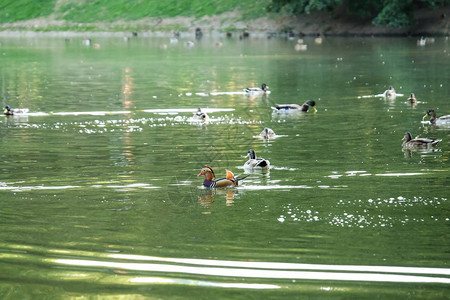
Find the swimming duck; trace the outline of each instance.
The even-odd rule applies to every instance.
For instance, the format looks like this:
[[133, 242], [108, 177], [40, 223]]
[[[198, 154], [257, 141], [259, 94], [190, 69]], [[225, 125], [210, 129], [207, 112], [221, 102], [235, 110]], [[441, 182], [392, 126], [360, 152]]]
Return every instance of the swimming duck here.
[[249, 87], [243, 90], [247, 93], [253, 95], [262, 95], [266, 93], [268, 88], [268, 86], [264, 83], [262, 83], [261, 88], [255, 87]]
[[267, 138], [266, 139], [270, 138], [274, 138], [276, 136], [275, 132], [271, 129], [266, 127], [267, 128], [264, 128], [262, 132], [261, 132], [259, 136], [263, 138]]
[[396, 92], [394, 88], [392, 87], [394, 86], [391, 86], [383, 93], [384, 97], [389, 98], [396, 97]]
[[408, 97], [407, 102], [413, 104], [418, 102], [416, 98], [415, 97], [414, 93], [411, 93], [409, 99]]
[[4, 114], [6, 115], [23, 114], [28, 112], [28, 109], [11, 109], [9, 105], [8, 105], [4, 107]]
[[427, 138], [421, 138], [417, 137], [413, 139], [412, 138], [411, 133], [407, 131], [404, 136], [402, 146], [404, 149], [425, 148], [431, 147], [434, 146], [442, 140], [440, 140]]
[[280, 111], [281, 110], [299, 110], [303, 112], [307, 112], [310, 106], [311, 107], [315, 110], [313, 111], [316, 112], [317, 111], [316, 106], [316, 104], [314, 100], [308, 100], [302, 105], [301, 106], [297, 104], [289, 104], [275, 105], [277, 106], [273, 109]]
[[225, 178], [221, 178], [216, 180], [215, 177], [214, 172], [212, 168], [208, 166], [204, 166], [201, 170], [199, 174], [197, 176], [205, 175], [205, 178], [202, 184], [206, 187], [214, 188], [227, 187], [233, 187], [238, 186], [239, 181], [241, 181], [247, 177], [248, 177], [248, 175], [243, 177], [235, 177], [233, 173], [231, 171], [227, 170], [226, 171], [226, 176]]
[[249, 157], [249, 159], [244, 165], [244, 169], [248, 169], [265, 170], [269, 170], [270, 168], [270, 163], [268, 160], [261, 158], [256, 158], [255, 150], [251, 149], [248, 152], [247, 157]]
[[423, 121], [428, 115], [430, 118], [430, 124], [437, 125], [439, 125], [450, 124], [450, 115], [447, 115], [436, 118], [436, 113], [433, 109], [429, 109], [425, 115], [424, 114]]
[[196, 119], [203, 120], [205, 121], [209, 119], [208, 115], [200, 110], [202, 109], [200, 108], [197, 109], [199, 110], [195, 113], [194, 113], [193, 117]]

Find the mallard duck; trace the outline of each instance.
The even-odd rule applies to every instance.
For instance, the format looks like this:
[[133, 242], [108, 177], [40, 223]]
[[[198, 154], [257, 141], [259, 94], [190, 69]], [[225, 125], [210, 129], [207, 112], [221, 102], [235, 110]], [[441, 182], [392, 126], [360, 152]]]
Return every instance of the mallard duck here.
[[418, 102], [416, 98], [415, 97], [414, 93], [411, 93], [409, 98], [407, 100], [408, 103], [414, 104]]
[[9, 105], [8, 105], [4, 107], [4, 114], [6, 115], [23, 114], [27, 113], [28, 111], [28, 109], [11, 109]]
[[302, 105], [301, 106], [297, 104], [287, 104], [275, 105], [277, 106], [273, 109], [280, 111], [285, 110], [298, 110], [303, 112], [307, 112], [310, 106], [311, 107], [315, 110], [313, 111], [316, 112], [317, 111], [316, 106], [316, 104], [314, 100], [308, 100]]
[[425, 115], [424, 114], [423, 121], [428, 115], [430, 118], [429, 122], [434, 125], [444, 125], [450, 124], [450, 115], [447, 115], [436, 118], [436, 112], [432, 109], [430, 109], [430, 111], [429, 109]]
[[425, 148], [431, 147], [434, 146], [442, 140], [440, 140], [427, 138], [421, 138], [417, 137], [413, 139], [412, 140], [411, 132], [407, 131], [404, 136], [402, 146], [404, 149]]
[[255, 87], [249, 87], [243, 90], [248, 94], [255, 95], [262, 95], [266, 93], [268, 88], [270, 88], [264, 83], [262, 83], [261, 88]]
[[238, 183], [247, 177], [248, 177], [248, 175], [243, 177], [235, 177], [233, 173], [231, 171], [227, 170], [226, 171], [226, 176], [225, 178], [215, 179], [215, 177], [214, 172], [212, 168], [208, 166], [204, 166], [201, 170], [198, 176], [204, 175], [205, 177], [203, 184], [206, 187], [214, 188], [238, 186]]
[[256, 158], [256, 155], [254, 150], [252, 149], [250, 149], [246, 157], [248, 157], [249, 158], [247, 162], [244, 165], [244, 169], [250, 169], [269, 170], [270, 168], [270, 163], [268, 160], [261, 158]]
[[200, 110], [202, 109], [200, 108], [197, 109], [199, 110], [195, 113], [194, 113], [193, 117], [196, 119], [203, 120], [205, 121], [209, 119], [208, 115]]
[[391, 86], [383, 93], [384, 97], [389, 98], [396, 97], [396, 92], [394, 88], [392, 87], [394, 86]]
[[271, 129], [266, 127], [267, 128], [264, 128], [262, 132], [261, 132], [259, 136], [263, 138], [267, 138], [266, 139], [270, 138], [274, 138], [276, 136], [275, 132]]

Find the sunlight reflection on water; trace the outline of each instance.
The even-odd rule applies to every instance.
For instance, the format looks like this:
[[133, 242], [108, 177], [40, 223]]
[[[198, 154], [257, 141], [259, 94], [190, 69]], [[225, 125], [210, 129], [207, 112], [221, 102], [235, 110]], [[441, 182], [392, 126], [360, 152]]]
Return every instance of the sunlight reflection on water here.
[[[382, 267], [360, 266], [308, 265], [295, 264], [260, 263], [241, 263], [247, 268], [234, 268], [239, 262], [229, 262], [229, 266], [225, 267], [224, 261], [220, 261], [220, 268], [214, 266], [214, 261], [211, 262], [214, 267], [205, 265], [206, 260], [202, 260], [203, 265], [195, 266], [164, 264], [116, 262], [107, 261], [72, 259], [56, 259], [54, 260], [47, 260], [57, 264], [74, 266], [75, 267], [86, 267], [105, 268], [152, 272], [163, 272], [179, 274], [188, 274], [229, 277], [256, 278], [279, 279], [301, 279], [318, 280], [359, 281], [379, 282], [432, 283], [441, 283], [450, 284], [450, 278], [406, 275], [394, 274], [396, 273], [417, 274], [450, 275], [450, 269], [426, 268], [402, 267]], [[153, 281], [144, 277], [137, 277], [142, 279], [133, 279], [134, 282], [143, 282], [150, 283]], [[313, 271], [298, 271], [301, 270], [327, 270], [333, 272]], [[114, 255], [117, 258], [126, 259], [126, 256]], [[191, 263], [188, 259], [181, 263]], [[171, 259], [161, 259], [164, 261], [171, 261]], [[150, 260], [159, 260], [154, 258], [149, 257]], [[271, 264], [270, 269], [265, 266]]]
[[410, 199], [401, 196], [384, 199], [380, 198], [364, 200], [339, 200], [333, 207], [336, 212], [323, 212], [319, 209], [311, 207], [306, 208], [290, 204], [285, 207], [285, 213], [279, 216], [277, 220], [282, 223], [285, 222], [320, 222], [327, 223], [332, 226], [364, 228], [367, 227], [393, 227], [396, 225], [404, 225], [408, 223], [438, 222], [446, 224], [450, 219], [448, 218], [425, 218], [409, 213], [408, 208], [426, 207], [437, 212], [440, 209], [445, 205], [447, 198], [430, 198], [414, 197]]

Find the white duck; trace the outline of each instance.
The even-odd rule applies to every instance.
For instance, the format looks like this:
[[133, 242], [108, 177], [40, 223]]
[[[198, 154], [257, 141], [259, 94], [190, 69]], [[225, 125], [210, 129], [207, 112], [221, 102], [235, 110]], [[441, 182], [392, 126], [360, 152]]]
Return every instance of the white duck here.
[[255, 150], [251, 149], [248, 152], [247, 156], [249, 159], [244, 165], [244, 169], [257, 170], [269, 170], [270, 168], [270, 163], [268, 160], [261, 158], [256, 158]]

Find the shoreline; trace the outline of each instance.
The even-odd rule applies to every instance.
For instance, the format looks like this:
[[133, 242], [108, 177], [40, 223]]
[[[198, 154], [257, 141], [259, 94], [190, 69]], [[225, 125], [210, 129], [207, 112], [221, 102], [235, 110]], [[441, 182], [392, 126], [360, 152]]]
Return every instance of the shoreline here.
[[48, 18], [42, 18], [12, 23], [0, 24], [0, 37], [37, 37], [42, 36], [53, 37], [129, 37], [133, 36], [148, 37], [172, 37], [176, 31], [182, 37], [195, 38], [195, 30], [201, 30], [203, 36], [218, 37], [292, 37], [315, 36], [319, 35], [334, 37], [391, 37], [450, 36], [450, 9], [450, 5], [437, 9], [424, 9], [414, 12], [417, 24], [408, 28], [390, 28], [374, 25], [368, 20], [358, 20], [343, 13], [337, 13], [333, 16], [328, 13], [320, 12], [298, 16], [288, 15], [272, 15], [243, 21], [241, 13], [237, 11], [211, 16], [205, 16], [201, 18], [185, 17], [159, 18], [152, 17], [133, 21], [128, 21], [85, 23], [76, 23]]
[[[40, 37], [83, 38], [106, 38], [110, 37], [125, 38], [132, 38], [132, 32], [124, 32], [118, 31], [114, 32], [106, 31], [88, 31], [84, 32], [68, 31], [17, 31], [8, 30], [4, 31], [0, 31], [0, 38], [27, 38]], [[323, 36], [328, 37], [359, 38], [405, 38], [412, 37], [416, 38], [423, 37], [449, 37], [449, 35], [442, 33], [423, 32], [421, 33], [349, 33], [323, 34]], [[269, 33], [247, 32], [249, 34], [248, 38], [288, 38], [288, 35], [283, 33], [277, 34]], [[145, 38], [160, 37], [168, 38], [173, 37], [173, 33], [161, 31], [159, 32], [139, 32], [137, 37]], [[204, 34], [203, 37], [208, 38], [222, 38], [239, 39], [238, 35], [232, 36], [230, 37], [223, 33], [212, 33], [208, 34]], [[313, 37], [317, 37], [318, 33], [312, 33], [308, 34], [297, 35], [289, 38]], [[195, 33], [180, 33], [180, 38], [195, 38]]]

